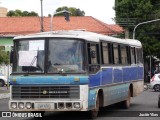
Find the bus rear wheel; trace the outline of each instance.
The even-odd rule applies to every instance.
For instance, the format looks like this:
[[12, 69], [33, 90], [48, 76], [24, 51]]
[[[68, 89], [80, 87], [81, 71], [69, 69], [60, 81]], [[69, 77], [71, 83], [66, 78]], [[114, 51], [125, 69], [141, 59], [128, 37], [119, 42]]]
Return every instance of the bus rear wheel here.
[[99, 95], [98, 94], [96, 102], [96, 106], [95, 109], [88, 111], [90, 112], [89, 115], [90, 113], [90, 118], [93, 119], [95, 119], [98, 115], [100, 103], [99, 102], [100, 97], [99, 99]]
[[129, 89], [128, 94], [128, 95], [127, 99], [122, 102], [123, 107], [124, 109], [128, 109], [130, 106], [131, 98], [131, 94]]

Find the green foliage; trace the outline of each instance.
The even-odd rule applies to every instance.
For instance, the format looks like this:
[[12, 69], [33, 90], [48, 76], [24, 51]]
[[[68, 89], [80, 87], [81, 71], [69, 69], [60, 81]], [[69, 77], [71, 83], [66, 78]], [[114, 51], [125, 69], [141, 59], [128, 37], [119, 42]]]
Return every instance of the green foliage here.
[[[63, 11], [61, 10], [66, 10], [72, 13], [73, 14], [69, 14], [72, 16], [84, 16], [85, 14], [85, 12], [80, 10], [79, 8], [72, 7], [62, 6], [64, 7], [60, 7], [56, 9], [56, 12]], [[62, 13], [60, 14], [54, 15], [57, 16], [62, 16], [64, 14]]]
[[[115, 19], [116, 23], [128, 30], [129, 30], [130, 36], [131, 39], [134, 27], [139, 23], [148, 21], [160, 18], [160, 1], [158, 0], [115, 0], [115, 8], [116, 15]], [[136, 32], [135, 31], [136, 35], [135, 38], [141, 41], [143, 45], [144, 54], [144, 58], [146, 56], [152, 55], [150, 56], [158, 56], [156, 57], [160, 58], [160, 32], [159, 34], [160, 28], [160, 22], [153, 22], [155, 23], [150, 23], [141, 25], [137, 27]]]
[[5, 51], [0, 47], [0, 64], [9, 64], [9, 56], [7, 52]]
[[18, 10], [12, 11], [14, 10], [10, 10], [7, 14], [7, 16], [11, 17], [14, 16], [38, 16], [38, 13], [37, 13], [33, 11], [29, 12], [27, 11], [23, 11], [16, 9]]

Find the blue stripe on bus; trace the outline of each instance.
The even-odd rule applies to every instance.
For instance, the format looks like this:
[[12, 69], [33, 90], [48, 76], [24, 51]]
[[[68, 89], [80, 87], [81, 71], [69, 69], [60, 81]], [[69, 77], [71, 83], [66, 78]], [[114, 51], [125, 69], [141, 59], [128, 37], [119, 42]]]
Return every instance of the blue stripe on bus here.
[[125, 82], [133, 80], [142, 80], [144, 77], [143, 71], [143, 67], [134, 66], [132, 67], [120, 67], [114, 68], [110, 67], [112, 68], [106, 67], [108, 68], [101, 68], [103, 69], [96, 74], [93, 74], [89, 76], [89, 87], [93, 87], [101, 85], [105, 85], [115, 83]]
[[47, 84], [45, 85], [52, 84], [72, 84], [77, 85], [88, 84], [89, 81], [88, 76], [77, 76], [79, 77], [75, 76], [19, 76], [15, 77], [15, 75], [12, 79], [11, 77], [10, 83], [11, 85], [20, 84], [36, 84], [34, 85], [39, 84], [37, 85], [42, 84]]
[[123, 81], [122, 74], [122, 69], [116, 68], [118, 69], [114, 69], [113, 72], [114, 80], [113, 78], [113, 83], [123, 82], [121, 81]]
[[138, 79], [143, 79], [144, 75], [144, 71], [143, 73], [144, 69], [143, 67], [138, 67]]
[[113, 77], [112, 72], [113, 69], [111, 68], [103, 68], [101, 73], [102, 75], [102, 80], [101, 84], [103, 85], [107, 84], [111, 84], [112, 82]]

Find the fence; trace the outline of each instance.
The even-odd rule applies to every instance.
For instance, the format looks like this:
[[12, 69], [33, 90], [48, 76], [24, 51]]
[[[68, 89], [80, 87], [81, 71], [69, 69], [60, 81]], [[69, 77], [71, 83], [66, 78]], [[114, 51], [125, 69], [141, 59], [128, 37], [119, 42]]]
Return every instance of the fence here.
[[12, 68], [10, 65], [0, 65], [0, 73], [2, 73], [6, 78], [10, 78], [10, 75]]

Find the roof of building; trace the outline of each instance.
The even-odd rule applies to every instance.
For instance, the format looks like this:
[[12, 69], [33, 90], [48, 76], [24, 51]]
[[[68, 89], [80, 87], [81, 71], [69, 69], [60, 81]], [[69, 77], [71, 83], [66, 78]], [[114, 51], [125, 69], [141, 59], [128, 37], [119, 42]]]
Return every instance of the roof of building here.
[[[89, 16], [71, 16], [69, 22], [66, 21], [63, 16], [55, 16], [57, 17], [53, 17], [52, 26], [53, 26], [52, 30], [68, 30], [83, 29], [87, 31], [103, 34], [107, 35], [111, 35], [121, 33], [125, 31], [119, 26], [117, 25], [110, 25], [103, 22], [93, 17]], [[23, 35], [32, 33], [36, 33], [41, 31], [41, 21], [40, 17], [0, 17], [0, 36], [8, 36]], [[50, 31], [50, 26], [51, 18], [49, 17], [45, 17], [43, 18], [44, 22], [44, 31]]]

